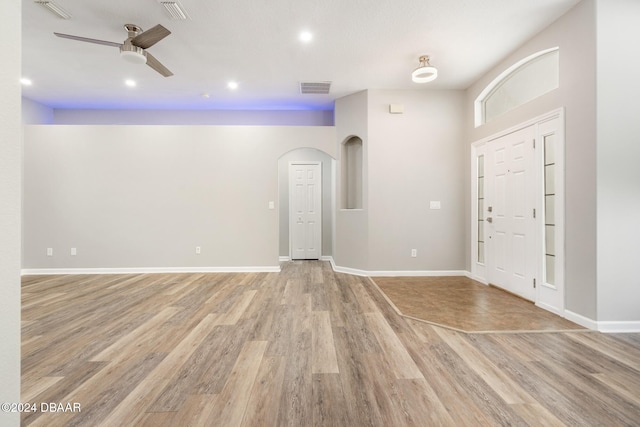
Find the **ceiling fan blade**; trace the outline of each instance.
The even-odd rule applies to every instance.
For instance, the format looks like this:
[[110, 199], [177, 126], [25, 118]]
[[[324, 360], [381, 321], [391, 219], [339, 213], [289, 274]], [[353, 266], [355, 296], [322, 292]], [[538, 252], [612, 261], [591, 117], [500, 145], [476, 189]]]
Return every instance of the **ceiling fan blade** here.
[[54, 32], [55, 35], [59, 37], [64, 38], [75, 40], [83, 42], [87, 42], [91, 43], [104, 45], [116, 47], [120, 47], [123, 43], [118, 43], [107, 41], [95, 39], [88, 38], [77, 36], [59, 33]]
[[168, 77], [173, 75], [173, 73], [169, 70], [154, 57], [150, 53], [146, 52], [147, 61], [146, 64], [159, 73], [165, 77]]
[[167, 36], [171, 34], [171, 32], [160, 24], [159, 24], [144, 32], [143, 32], [132, 39], [131, 42], [134, 46], [140, 47], [146, 49], [152, 46]]

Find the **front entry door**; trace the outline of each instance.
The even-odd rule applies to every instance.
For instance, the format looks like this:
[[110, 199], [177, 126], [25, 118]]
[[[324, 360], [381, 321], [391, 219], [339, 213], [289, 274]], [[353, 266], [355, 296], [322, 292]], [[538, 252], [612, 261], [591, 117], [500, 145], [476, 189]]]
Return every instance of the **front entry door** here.
[[291, 259], [319, 259], [321, 255], [321, 203], [322, 199], [321, 176], [321, 163], [317, 162], [299, 163], [292, 162], [289, 166], [289, 190], [290, 208], [289, 213], [290, 245]]
[[488, 250], [486, 256], [488, 282], [530, 300], [535, 300], [536, 245], [535, 210], [536, 192], [534, 147], [536, 135], [534, 125], [526, 128], [491, 141], [487, 145], [486, 166], [487, 180], [486, 185], [485, 222], [485, 234], [488, 238]]

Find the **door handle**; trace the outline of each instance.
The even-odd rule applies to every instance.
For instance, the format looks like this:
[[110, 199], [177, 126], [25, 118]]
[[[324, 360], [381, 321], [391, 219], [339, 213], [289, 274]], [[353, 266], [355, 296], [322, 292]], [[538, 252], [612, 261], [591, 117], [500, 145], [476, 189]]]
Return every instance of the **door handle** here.
[[493, 218], [491, 217], [487, 217], [486, 220], [488, 223], [492, 223], [493, 222]]

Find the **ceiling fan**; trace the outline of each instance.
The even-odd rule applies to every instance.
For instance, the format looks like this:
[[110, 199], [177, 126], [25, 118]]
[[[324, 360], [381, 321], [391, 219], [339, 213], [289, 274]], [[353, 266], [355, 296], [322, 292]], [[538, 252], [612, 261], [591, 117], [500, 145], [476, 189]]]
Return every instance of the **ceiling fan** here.
[[168, 29], [159, 24], [144, 32], [141, 27], [133, 24], [127, 24], [123, 26], [128, 33], [128, 38], [122, 43], [112, 42], [53, 32], [56, 36], [79, 41], [117, 47], [119, 48], [121, 57], [131, 62], [138, 63], [145, 63], [153, 69], [165, 77], [173, 76], [173, 73], [157, 60], [157, 59], [145, 50], [160, 41], [171, 33]]

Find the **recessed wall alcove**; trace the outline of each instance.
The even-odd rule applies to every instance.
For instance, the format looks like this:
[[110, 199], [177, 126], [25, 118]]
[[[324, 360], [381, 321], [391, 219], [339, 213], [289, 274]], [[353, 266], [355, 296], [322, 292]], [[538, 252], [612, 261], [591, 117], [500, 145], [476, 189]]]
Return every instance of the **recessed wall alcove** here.
[[351, 136], [344, 141], [341, 148], [342, 152], [341, 173], [341, 209], [363, 209], [363, 143], [361, 138], [357, 136]]

